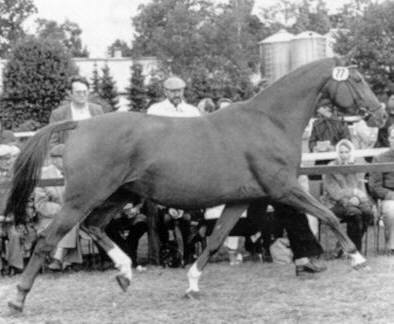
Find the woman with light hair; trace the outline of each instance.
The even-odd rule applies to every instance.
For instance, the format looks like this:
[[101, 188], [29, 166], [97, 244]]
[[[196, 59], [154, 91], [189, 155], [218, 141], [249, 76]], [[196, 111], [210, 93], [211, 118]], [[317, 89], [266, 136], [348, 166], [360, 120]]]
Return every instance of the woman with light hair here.
[[[341, 173], [331, 173], [323, 176], [324, 199], [326, 204], [337, 217], [347, 224], [347, 234], [354, 243], [359, 251], [361, 250], [362, 238], [369, 224], [373, 217], [373, 211], [371, 202], [366, 191], [365, 182], [365, 178], [363, 173]], [[336, 147], [337, 159], [328, 164], [337, 166], [346, 165], [350, 165], [355, 163], [354, 152], [354, 146], [348, 139], [342, 139], [337, 143]], [[363, 159], [357, 163], [366, 163]]]

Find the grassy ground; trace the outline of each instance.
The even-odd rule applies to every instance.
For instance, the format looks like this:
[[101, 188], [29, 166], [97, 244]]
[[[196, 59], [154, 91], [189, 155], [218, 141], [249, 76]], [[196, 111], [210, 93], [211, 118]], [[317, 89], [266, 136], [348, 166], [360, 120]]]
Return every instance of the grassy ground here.
[[186, 287], [185, 269], [163, 269], [159, 267], [150, 267], [146, 273], [135, 273], [131, 287], [127, 293], [122, 293], [114, 280], [116, 272], [112, 270], [101, 272], [79, 272], [54, 275], [48, 274], [40, 275], [27, 301], [25, 312], [19, 317], [8, 317], [6, 303], [9, 295], [13, 293], [19, 276], [0, 278], [0, 323], [172, 323], [351, 323], [392, 323], [394, 319], [393, 297], [394, 293], [394, 257], [379, 256], [370, 258], [371, 272], [358, 272], [351, 270], [346, 260], [327, 261], [328, 270], [314, 279], [302, 280], [295, 277], [293, 265], [264, 264], [248, 262], [236, 267], [230, 267], [227, 262], [222, 262], [209, 264], [202, 278], [201, 285], [203, 295], [201, 300], [186, 300], [181, 298]]
[[[326, 261], [329, 270], [313, 279], [303, 280], [295, 277], [293, 265], [283, 265], [248, 262], [236, 267], [230, 267], [226, 261], [208, 264], [201, 280], [202, 299], [197, 301], [181, 299], [187, 286], [186, 269], [164, 269], [160, 267], [149, 267], [146, 273], [134, 273], [133, 281], [127, 293], [122, 293], [114, 280], [116, 270], [100, 271], [84, 271], [59, 274], [47, 273], [39, 276], [34, 287], [27, 300], [25, 311], [22, 315], [15, 317], [8, 316], [7, 301], [14, 293], [19, 277], [0, 277], [0, 324], [41, 323], [51, 324], [80, 323], [205, 323], [322, 323], [394, 323], [394, 309], [393, 305], [394, 287], [394, 257], [376, 256], [376, 234], [370, 227], [368, 243], [368, 256], [372, 271], [368, 273], [352, 271], [347, 260]], [[330, 232], [322, 228], [321, 243], [327, 252], [335, 248], [335, 240]], [[147, 248], [146, 236], [142, 238], [140, 250], [142, 260], [146, 256]], [[223, 260], [227, 255], [223, 249], [213, 259], [217, 261]], [[384, 245], [380, 234], [380, 249]]]

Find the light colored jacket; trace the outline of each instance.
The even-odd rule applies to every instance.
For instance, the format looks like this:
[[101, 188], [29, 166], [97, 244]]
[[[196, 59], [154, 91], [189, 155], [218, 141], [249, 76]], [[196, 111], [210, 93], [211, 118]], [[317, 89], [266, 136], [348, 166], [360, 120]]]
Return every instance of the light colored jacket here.
[[[369, 199], [366, 191], [364, 173], [331, 173], [323, 176], [323, 191], [324, 189], [323, 199], [325, 203], [328, 207], [332, 207], [337, 203], [347, 204], [346, 203], [349, 199], [355, 196], [359, 198], [361, 202], [362, 201], [368, 201]], [[341, 165], [339, 161], [336, 160], [329, 163], [329, 165]], [[366, 163], [361, 160], [357, 160], [357, 163]]]
[[[70, 102], [67, 102], [51, 112], [49, 123], [51, 124], [57, 122], [68, 120], [73, 120], [72, 115], [71, 106]], [[51, 142], [52, 145], [60, 144], [64, 144], [68, 136], [67, 130], [53, 134]], [[99, 115], [104, 114], [102, 107], [96, 104], [88, 103], [89, 111], [92, 117]]]

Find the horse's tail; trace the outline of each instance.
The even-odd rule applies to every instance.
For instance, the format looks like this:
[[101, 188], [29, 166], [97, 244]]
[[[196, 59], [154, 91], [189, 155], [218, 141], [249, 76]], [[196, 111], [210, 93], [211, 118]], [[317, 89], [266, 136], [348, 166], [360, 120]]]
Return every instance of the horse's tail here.
[[12, 182], [6, 205], [5, 215], [13, 215], [15, 224], [24, 224], [26, 216], [26, 206], [33, 191], [41, 177], [41, 171], [44, 161], [47, 157], [51, 142], [51, 138], [53, 134], [58, 132], [75, 129], [79, 123], [75, 121], [65, 121], [48, 125], [40, 130], [32, 137], [27, 141], [15, 162]]

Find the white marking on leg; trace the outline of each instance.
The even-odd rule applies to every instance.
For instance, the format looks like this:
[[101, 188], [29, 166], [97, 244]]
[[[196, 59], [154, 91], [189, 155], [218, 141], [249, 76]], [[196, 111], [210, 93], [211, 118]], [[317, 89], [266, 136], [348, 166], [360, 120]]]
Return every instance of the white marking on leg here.
[[202, 272], [197, 269], [197, 263], [195, 262], [191, 267], [188, 272], [187, 277], [188, 275], [189, 287], [187, 290], [187, 292], [193, 291], [198, 292], [199, 290], [198, 284], [199, 282], [200, 277], [202, 273]]
[[357, 252], [350, 254], [351, 260], [351, 264], [353, 267], [364, 263], [366, 262], [366, 260], [357, 250]]
[[116, 268], [119, 270], [122, 275], [131, 281], [132, 277], [132, 269], [131, 264], [132, 264], [130, 259], [116, 244], [112, 249], [107, 252], [108, 256], [112, 259], [114, 263]]

